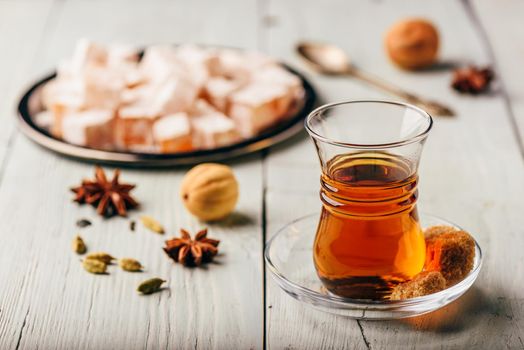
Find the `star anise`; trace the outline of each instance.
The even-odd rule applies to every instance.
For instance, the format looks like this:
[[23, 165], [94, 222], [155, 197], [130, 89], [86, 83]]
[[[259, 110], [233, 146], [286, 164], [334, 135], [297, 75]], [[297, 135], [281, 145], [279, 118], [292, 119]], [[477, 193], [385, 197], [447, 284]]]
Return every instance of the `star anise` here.
[[199, 266], [203, 263], [210, 262], [218, 252], [217, 246], [219, 245], [220, 241], [215, 239], [207, 238], [207, 229], [201, 230], [196, 234], [194, 239], [192, 239], [190, 233], [181, 228], [181, 237], [165, 241], [166, 245], [163, 249], [173, 260], [186, 266]]
[[70, 189], [76, 194], [74, 201], [82, 204], [86, 203], [96, 207], [97, 213], [102, 216], [109, 217], [117, 214], [121, 216], [127, 216], [127, 210], [137, 207], [138, 203], [131, 197], [130, 192], [136, 186], [131, 184], [119, 183], [120, 170], [116, 169], [111, 181], [108, 180], [102, 168], [97, 166], [95, 169], [95, 180], [83, 180], [81, 185]]
[[489, 67], [483, 68], [479, 68], [473, 66], [469, 67], [455, 70], [453, 76], [452, 87], [456, 90], [462, 93], [478, 94], [488, 90], [491, 82], [494, 78], [494, 73]]

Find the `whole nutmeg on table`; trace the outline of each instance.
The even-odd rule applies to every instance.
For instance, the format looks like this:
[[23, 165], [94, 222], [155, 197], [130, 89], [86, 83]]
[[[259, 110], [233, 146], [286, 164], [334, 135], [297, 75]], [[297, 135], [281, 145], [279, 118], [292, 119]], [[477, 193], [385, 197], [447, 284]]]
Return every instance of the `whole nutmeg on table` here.
[[231, 168], [225, 165], [213, 163], [203, 163], [192, 168], [185, 176], [182, 182], [180, 195], [185, 206], [193, 215], [204, 221], [213, 221], [223, 219], [233, 211], [237, 202], [239, 193], [238, 188], [238, 183]]
[[385, 38], [385, 46], [388, 54], [392, 61], [399, 66], [405, 69], [414, 70], [429, 67], [436, 61], [439, 45], [439, 38], [438, 31], [432, 23], [426, 20], [418, 18], [404, 19], [392, 26], [388, 31]]

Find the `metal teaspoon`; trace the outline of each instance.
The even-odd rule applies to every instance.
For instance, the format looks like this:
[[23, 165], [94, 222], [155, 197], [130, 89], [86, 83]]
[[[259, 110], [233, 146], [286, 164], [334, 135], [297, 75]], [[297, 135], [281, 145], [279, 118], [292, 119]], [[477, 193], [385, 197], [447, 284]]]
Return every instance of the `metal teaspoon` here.
[[450, 108], [440, 103], [423, 98], [408, 92], [387, 82], [369, 75], [352, 65], [348, 55], [341, 49], [336, 46], [328, 44], [309, 42], [302, 42], [297, 45], [296, 49], [299, 55], [305, 59], [314, 69], [320, 73], [328, 75], [341, 75], [352, 76], [366, 82], [391, 94], [399, 97], [410, 103], [418, 106], [433, 115], [448, 116], [453, 116], [454, 114]]

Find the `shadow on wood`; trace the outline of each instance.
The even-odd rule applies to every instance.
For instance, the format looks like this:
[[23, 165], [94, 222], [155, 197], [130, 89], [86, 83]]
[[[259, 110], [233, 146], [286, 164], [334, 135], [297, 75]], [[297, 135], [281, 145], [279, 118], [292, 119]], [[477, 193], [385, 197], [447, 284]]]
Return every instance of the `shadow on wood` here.
[[231, 228], [252, 225], [256, 222], [249, 216], [245, 214], [235, 211], [229, 215], [229, 216], [222, 220], [210, 223], [212, 227], [213, 226], [224, 228]]
[[420, 331], [428, 331], [440, 333], [448, 333], [461, 332], [473, 327], [481, 320], [486, 320], [486, 314], [495, 315], [501, 311], [501, 305], [497, 301], [491, 300], [487, 296], [482, 290], [477, 287], [473, 287], [461, 297], [452, 303], [434, 312], [424, 315], [412, 318], [396, 321]]

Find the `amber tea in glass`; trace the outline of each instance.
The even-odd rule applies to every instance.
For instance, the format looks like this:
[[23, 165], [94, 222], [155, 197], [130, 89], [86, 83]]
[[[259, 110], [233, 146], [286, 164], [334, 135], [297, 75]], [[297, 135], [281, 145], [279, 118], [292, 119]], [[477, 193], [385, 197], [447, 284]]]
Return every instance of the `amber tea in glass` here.
[[361, 299], [386, 299], [393, 286], [414, 276], [422, 270], [425, 258], [425, 244], [417, 213], [418, 180], [417, 169], [423, 144], [432, 124], [431, 117], [422, 110], [406, 104], [380, 101], [356, 101], [328, 105], [318, 108], [308, 116], [306, 127], [313, 139], [320, 159], [322, 169], [320, 197], [322, 202], [322, 210], [314, 243], [313, 258], [318, 275], [326, 289], [336, 295]]

